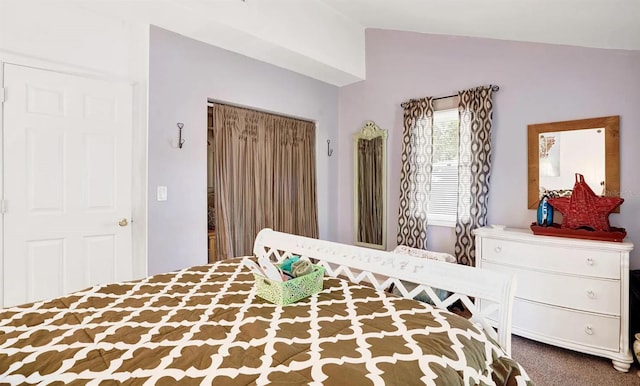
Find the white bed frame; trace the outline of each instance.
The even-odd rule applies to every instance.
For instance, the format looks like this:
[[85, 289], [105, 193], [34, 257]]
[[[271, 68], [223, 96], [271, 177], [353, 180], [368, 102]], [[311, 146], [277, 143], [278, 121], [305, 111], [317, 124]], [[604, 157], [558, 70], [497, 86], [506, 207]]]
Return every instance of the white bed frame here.
[[[436, 307], [446, 309], [459, 299], [472, 315], [470, 320], [481, 328], [492, 338], [497, 341], [507, 354], [511, 356], [511, 320], [516, 281], [514, 276], [472, 267], [432, 260], [406, 255], [326, 241], [278, 232], [267, 228], [260, 231], [255, 240], [253, 251], [256, 256], [267, 256], [273, 261], [280, 262], [293, 254], [317, 260], [316, 264], [324, 267], [327, 274], [333, 277], [343, 276], [356, 283], [365, 281], [378, 290], [387, 290], [393, 282], [405, 298], [412, 298], [423, 291], [431, 298]], [[442, 301], [434, 292], [434, 288], [448, 291], [451, 295]], [[481, 311], [470, 298], [485, 302]], [[417, 284], [415, 288], [410, 291], [405, 287], [405, 282]]]

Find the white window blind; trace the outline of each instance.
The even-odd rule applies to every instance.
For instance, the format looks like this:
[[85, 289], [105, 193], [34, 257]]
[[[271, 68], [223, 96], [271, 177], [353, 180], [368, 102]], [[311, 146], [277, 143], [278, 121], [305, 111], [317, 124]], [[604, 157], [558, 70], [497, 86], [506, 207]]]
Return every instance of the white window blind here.
[[430, 199], [428, 206], [428, 221], [429, 225], [450, 226], [455, 226], [457, 209], [458, 191], [458, 168], [459, 122], [458, 108], [439, 110], [434, 112], [433, 121], [433, 149]]

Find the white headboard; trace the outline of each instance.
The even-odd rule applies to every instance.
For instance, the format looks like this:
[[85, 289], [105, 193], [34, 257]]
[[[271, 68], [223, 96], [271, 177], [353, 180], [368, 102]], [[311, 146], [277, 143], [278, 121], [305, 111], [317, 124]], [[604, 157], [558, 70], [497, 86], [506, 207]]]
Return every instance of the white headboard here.
[[[416, 257], [299, 236], [264, 229], [259, 232], [254, 243], [253, 253], [257, 256], [267, 256], [272, 260], [280, 262], [293, 254], [317, 260], [316, 264], [323, 266], [327, 274], [333, 277], [344, 276], [357, 283], [364, 280], [380, 290], [385, 290], [393, 283], [405, 297], [412, 298], [423, 291], [427, 293], [437, 307], [445, 309], [460, 299], [472, 316], [470, 320], [480, 326], [487, 334], [498, 342], [509, 356], [511, 351], [511, 321], [513, 301], [515, 294], [515, 276], [488, 271], [472, 267], [431, 260]], [[432, 289], [447, 290], [451, 296], [441, 301]], [[403, 281], [418, 284], [411, 292], [405, 288]], [[479, 300], [485, 301], [481, 309], [476, 304]], [[476, 303], [469, 299], [474, 298]]]

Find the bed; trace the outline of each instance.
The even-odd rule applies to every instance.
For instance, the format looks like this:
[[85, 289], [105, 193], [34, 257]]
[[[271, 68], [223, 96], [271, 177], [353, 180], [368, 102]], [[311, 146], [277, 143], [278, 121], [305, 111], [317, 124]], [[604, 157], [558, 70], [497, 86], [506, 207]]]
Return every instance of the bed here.
[[[510, 320], [514, 286], [514, 278], [468, 267], [286, 234], [265, 229], [255, 239], [254, 254], [280, 261], [293, 254], [308, 257], [326, 270], [323, 291], [290, 305], [276, 306], [256, 296], [253, 276], [238, 258], [153, 276], [141, 280], [96, 286], [66, 296], [0, 310], [0, 384], [96, 384], [161, 385], [165, 384], [230, 385], [533, 385], [522, 366], [510, 358]], [[447, 311], [455, 303], [462, 303], [472, 315], [469, 319]], [[411, 299], [420, 291], [432, 296], [435, 306]], [[393, 282], [406, 297], [394, 296], [385, 291]], [[434, 288], [446, 289], [452, 295], [443, 301], [435, 295]], [[408, 282], [418, 285], [409, 292], [402, 284]], [[489, 302], [482, 307], [483, 314], [475, 307], [479, 301]]]

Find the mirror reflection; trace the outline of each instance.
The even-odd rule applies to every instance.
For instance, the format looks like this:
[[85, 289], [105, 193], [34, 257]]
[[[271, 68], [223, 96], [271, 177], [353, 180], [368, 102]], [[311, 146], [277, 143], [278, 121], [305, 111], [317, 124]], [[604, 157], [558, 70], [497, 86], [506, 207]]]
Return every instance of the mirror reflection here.
[[380, 129], [373, 121], [368, 121], [362, 129], [354, 135], [354, 206], [355, 228], [355, 241], [357, 245], [380, 249], [386, 249], [386, 149], [387, 131]]
[[551, 197], [570, 196], [575, 180], [575, 173], [584, 174], [585, 180], [597, 195], [619, 196], [619, 116], [598, 118], [530, 125], [528, 129], [529, 145], [529, 173], [528, 206], [531, 210], [536, 208], [541, 197], [546, 194]]
[[594, 192], [600, 195], [604, 194], [605, 172], [604, 162], [605, 158], [605, 128], [594, 128], [581, 130], [550, 132], [539, 134], [539, 178], [540, 196], [547, 195], [552, 196], [562, 196], [571, 190], [575, 182], [575, 173], [578, 172], [584, 176], [585, 180]]

